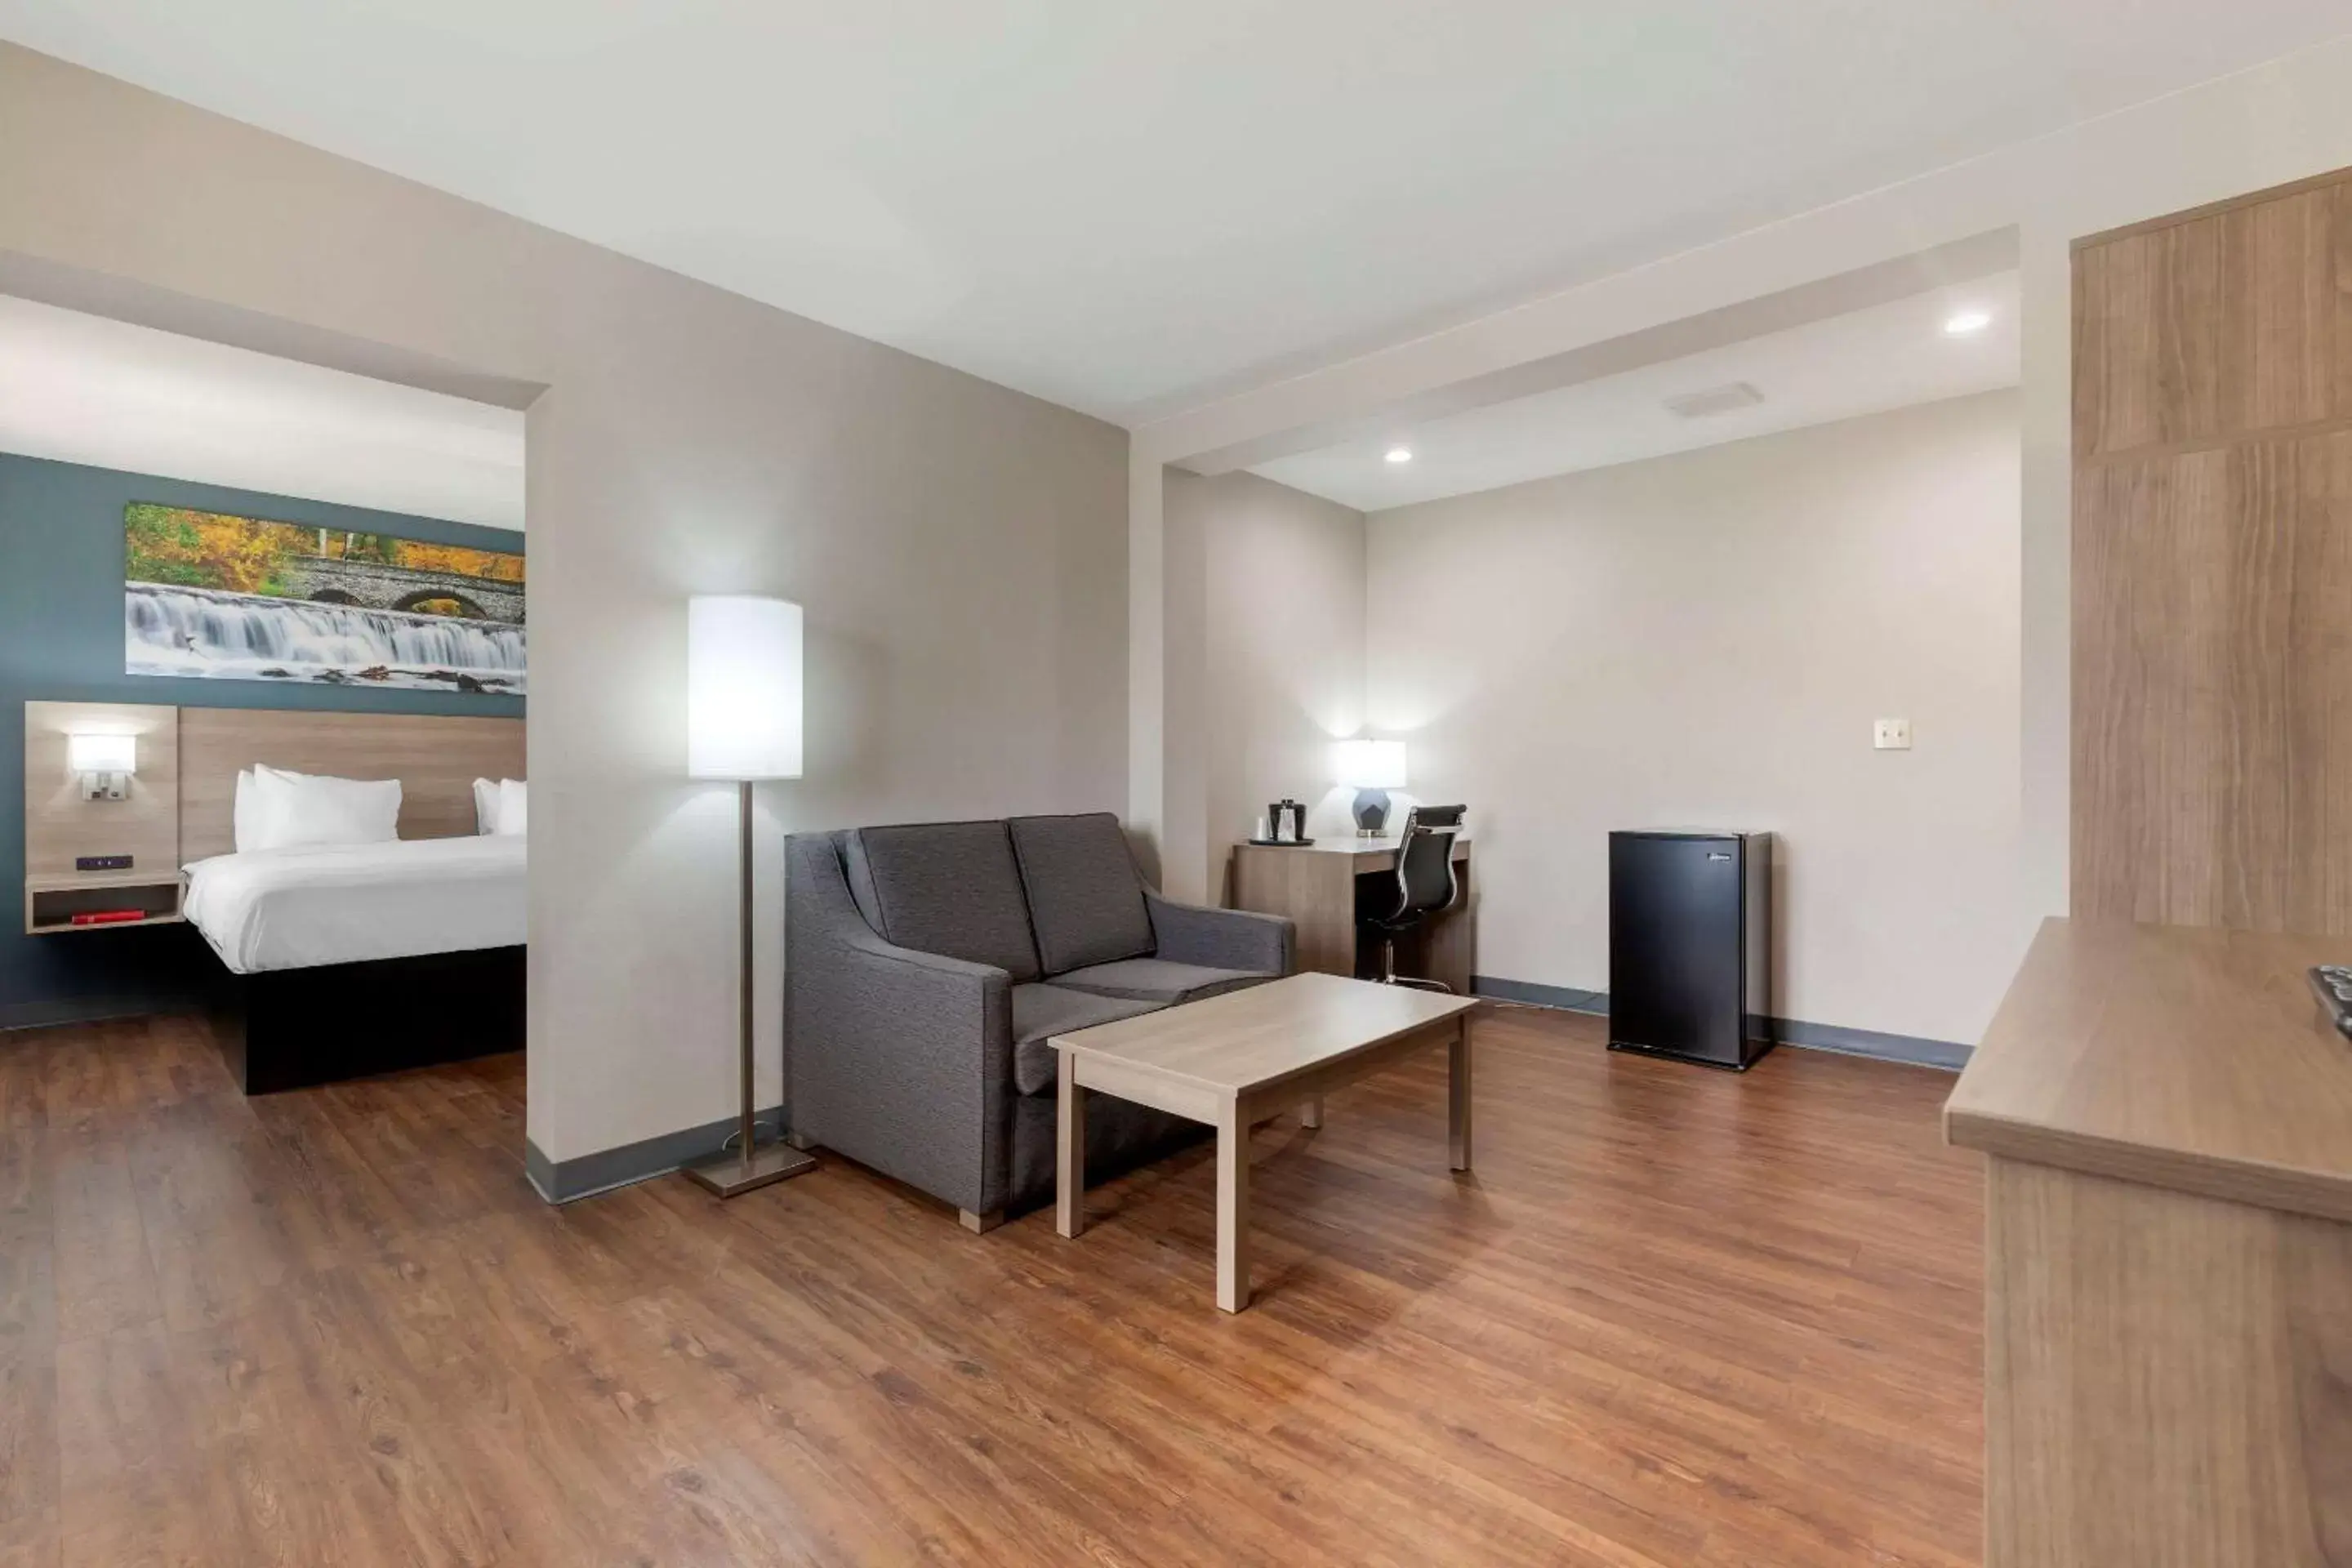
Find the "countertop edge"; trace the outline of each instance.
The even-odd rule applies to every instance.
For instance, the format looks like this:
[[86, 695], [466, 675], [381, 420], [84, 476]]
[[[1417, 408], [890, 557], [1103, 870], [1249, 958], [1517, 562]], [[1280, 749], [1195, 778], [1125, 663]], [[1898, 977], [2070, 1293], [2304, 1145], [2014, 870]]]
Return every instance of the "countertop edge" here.
[[2335, 1174], [2264, 1163], [2158, 1147], [1968, 1109], [1948, 1101], [1943, 1113], [1945, 1142], [1990, 1156], [2253, 1206], [2352, 1224], [2352, 1184]]

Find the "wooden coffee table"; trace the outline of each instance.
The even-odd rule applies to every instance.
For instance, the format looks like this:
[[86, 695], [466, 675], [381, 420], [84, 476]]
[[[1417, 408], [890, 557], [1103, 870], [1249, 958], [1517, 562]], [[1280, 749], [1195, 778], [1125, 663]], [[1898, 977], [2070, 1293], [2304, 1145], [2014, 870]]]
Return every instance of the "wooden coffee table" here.
[[1297, 1105], [1307, 1126], [1320, 1127], [1322, 1096], [1420, 1050], [1443, 1044], [1450, 1049], [1450, 1166], [1466, 1172], [1472, 1162], [1471, 1016], [1485, 1005], [1478, 999], [1309, 973], [1049, 1038], [1059, 1058], [1057, 1229], [1064, 1237], [1076, 1237], [1084, 1229], [1084, 1089], [1092, 1089], [1207, 1124], [1217, 1129], [1217, 1305], [1230, 1313], [1249, 1304], [1248, 1133], [1255, 1121]]

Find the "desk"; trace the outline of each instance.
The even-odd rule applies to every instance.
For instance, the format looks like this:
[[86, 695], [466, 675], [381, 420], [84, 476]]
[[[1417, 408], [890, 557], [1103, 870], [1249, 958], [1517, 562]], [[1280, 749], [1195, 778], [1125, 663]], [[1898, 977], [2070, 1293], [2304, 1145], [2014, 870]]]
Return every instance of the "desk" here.
[[[1356, 892], [1359, 878], [1383, 877], [1392, 888], [1399, 842], [1396, 838], [1326, 837], [1309, 846], [1234, 846], [1229, 884], [1231, 908], [1286, 916], [1297, 922], [1297, 969], [1353, 978], [1377, 976], [1378, 942], [1358, 942]], [[1397, 938], [1397, 965], [1399, 973], [1444, 981], [1458, 994], [1469, 995], [1475, 955], [1475, 890], [1471, 869], [1471, 839], [1457, 836], [1452, 847], [1462, 893], [1453, 910], [1431, 918], [1419, 931]]]
[[2316, 1568], [2352, 1562], [2352, 1046], [2319, 1017], [2303, 971], [2346, 956], [2347, 940], [2096, 921], [2048, 921], [1944, 1110], [1948, 1139], [1987, 1154], [1987, 1568]]

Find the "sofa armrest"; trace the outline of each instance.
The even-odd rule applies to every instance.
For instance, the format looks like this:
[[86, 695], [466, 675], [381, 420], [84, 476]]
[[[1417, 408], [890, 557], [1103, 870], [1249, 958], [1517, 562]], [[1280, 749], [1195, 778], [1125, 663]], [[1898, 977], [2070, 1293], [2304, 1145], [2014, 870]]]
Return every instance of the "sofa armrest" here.
[[1222, 910], [1175, 902], [1147, 888], [1146, 899], [1160, 957], [1180, 963], [1283, 975], [1293, 973], [1295, 955], [1295, 924], [1289, 918], [1247, 911]]
[[787, 1117], [794, 1133], [977, 1214], [1002, 1206], [1009, 1166], [1005, 1150], [1013, 1090], [1009, 975], [1003, 969], [893, 945], [875, 932], [851, 903], [838, 878], [794, 875], [788, 888], [786, 977]]

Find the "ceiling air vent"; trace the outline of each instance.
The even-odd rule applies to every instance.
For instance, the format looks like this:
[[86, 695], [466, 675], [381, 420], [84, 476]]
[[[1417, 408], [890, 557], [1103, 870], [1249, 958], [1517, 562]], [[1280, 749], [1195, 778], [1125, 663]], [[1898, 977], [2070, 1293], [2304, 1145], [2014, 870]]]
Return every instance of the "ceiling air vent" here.
[[1679, 417], [1692, 419], [1714, 416], [1758, 405], [1763, 401], [1763, 395], [1753, 385], [1745, 382], [1738, 382], [1719, 386], [1669, 397], [1664, 402], [1665, 408]]

